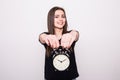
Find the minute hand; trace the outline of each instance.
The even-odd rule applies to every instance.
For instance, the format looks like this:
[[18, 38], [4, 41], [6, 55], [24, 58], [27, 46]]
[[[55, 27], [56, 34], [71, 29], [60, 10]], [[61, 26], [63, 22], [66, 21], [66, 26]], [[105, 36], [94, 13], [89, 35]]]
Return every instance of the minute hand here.
[[66, 61], [66, 60], [65, 58], [62, 62]]

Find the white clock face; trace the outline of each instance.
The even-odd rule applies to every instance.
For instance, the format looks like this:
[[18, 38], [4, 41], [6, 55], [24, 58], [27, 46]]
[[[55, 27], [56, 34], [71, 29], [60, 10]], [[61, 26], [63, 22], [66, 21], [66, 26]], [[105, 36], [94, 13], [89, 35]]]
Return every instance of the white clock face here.
[[70, 63], [70, 61], [68, 57], [65, 55], [61, 54], [56, 56], [55, 57], [53, 61], [53, 64], [56, 69], [60, 71], [64, 71], [65, 70], [69, 67]]

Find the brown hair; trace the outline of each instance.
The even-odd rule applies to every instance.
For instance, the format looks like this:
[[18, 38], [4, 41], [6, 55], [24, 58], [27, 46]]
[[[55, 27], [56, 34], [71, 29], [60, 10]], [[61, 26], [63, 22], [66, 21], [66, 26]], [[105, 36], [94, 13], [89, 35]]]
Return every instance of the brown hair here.
[[[56, 6], [52, 8], [51, 8], [49, 12], [48, 13], [47, 19], [48, 33], [50, 34], [54, 34], [54, 26], [55, 28], [54, 23], [54, 15], [56, 10], [62, 10], [64, 13], [66, 20], [64, 27], [63, 25], [63, 30], [62, 34], [66, 33], [67, 31], [68, 24], [67, 21], [65, 10], [63, 8]], [[52, 49], [48, 46], [46, 50], [47, 56], [49, 56]]]

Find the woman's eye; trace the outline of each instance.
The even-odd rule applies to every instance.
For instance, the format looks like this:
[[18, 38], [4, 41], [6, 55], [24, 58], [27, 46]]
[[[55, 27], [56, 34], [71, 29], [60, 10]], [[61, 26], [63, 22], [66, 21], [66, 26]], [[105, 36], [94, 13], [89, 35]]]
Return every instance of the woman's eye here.
[[58, 15], [54, 17], [56, 18], [60, 17], [58, 16]]
[[62, 15], [62, 18], [65, 18], [65, 15]]
[[65, 18], [65, 15], [60, 15], [62, 16], [58, 15], [55, 15], [54, 18], [60, 18], [58, 17]]

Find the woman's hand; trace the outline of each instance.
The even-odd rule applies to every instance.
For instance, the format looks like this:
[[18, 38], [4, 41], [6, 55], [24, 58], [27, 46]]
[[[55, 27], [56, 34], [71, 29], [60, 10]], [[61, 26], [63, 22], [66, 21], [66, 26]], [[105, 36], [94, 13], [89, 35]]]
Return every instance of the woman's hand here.
[[[67, 48], [67, 49], [70, 48], [72, 44], [74, 41], [77, 41], [79, 37], [79, 33], [76, 31], [75, 30], [72, 30], [70, 33], [63, 34], [61, 38], [61, 42], [59, 43], [59, 41], [58, 38], [55, 35], [52, 35], [50, 34], [48, 35], [48, 34], [44, 34], [44, 33], [43, 34], [40, 34], [40, 36], [39, 36], [39, 40], [41, 43], [46, 43], [47, 45], [50, 46], [51, 48], [58, 48], [59, 46], [62, 46], [63, 48]], [[61, 43], [61, 44], [60, 44]]]
[[53, 48], [57, 48], [61, 45], [59, 45], [59, 41], [55, 35], [47, 35], [47, 37], [46, 41], [48, 45], [49, 46]]
[[41, 43], [45, 43], [52, 48], [58, 48], [59, 46], [59, 41], [55, 35], [42, 34], [41, 33], [40, 38]]
[[77, 31], [73, 30], [69, 33], [63, 34], [62, 38], [61, 39], [61, 46], [64, 48], [68, 48], [66, 49], [70, 48], [73, 42], [78, 40], [79, 36], [79, 33]]

